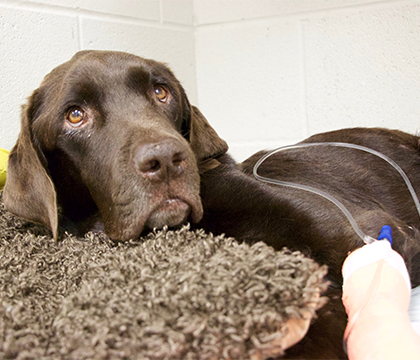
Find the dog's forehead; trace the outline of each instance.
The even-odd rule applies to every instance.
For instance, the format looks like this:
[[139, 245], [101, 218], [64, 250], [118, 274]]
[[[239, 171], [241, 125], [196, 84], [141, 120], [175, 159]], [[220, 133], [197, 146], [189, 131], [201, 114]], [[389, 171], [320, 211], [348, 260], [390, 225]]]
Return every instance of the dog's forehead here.
[[179, 99], [183, 92], [182, 87], [169, 68], [163, 63], [122, 52], [104, 51], [85, 51], [78, 53], [69, 61], [57, 67], [49, 74], [45, 78], [40, 88], [45, 95], [45, 103], [49, 104], [50, 108], [67, 107], [72, 102], [76, 104], [93, 104], [106, 106], [116, 101], [141, 101], [148, 98], [155, 84], [166, 85], [171, 90], [174, 97]]
[[165, 64], [152, 60], [143, 58], [129, 53], [109, 51], [82, 51], [73, 56], [69, 61], [57, 67], [49, 74], [45, 77], [41, 86], [51, 90], [55, 93], [60, 92], [66, 88], [83, 83], [97, 85], [104, 90], [110, 85], [113, 87], [120, 85], [138, 88], [151, 83], [167, 83], [177, 84], [178, 82], [172, 72]]
[[68, 70], [63, 73], [64, 77], [68, 80], [80, 81], [82, 79], [99, 80], [103, 79], [108, 82], [111, 80], [116, 82], [121, 81], [128, 83], [133, 79], [137, 81], [148, 82], [155, 78], [164, 78], [168, 80], [175, 79], [169, 68], [163, 64], [153, 60], [147, 59], [127, 53], [117, 52], [91, 51], [82, 56], [76, 56], [70, 61], [70, 65]]

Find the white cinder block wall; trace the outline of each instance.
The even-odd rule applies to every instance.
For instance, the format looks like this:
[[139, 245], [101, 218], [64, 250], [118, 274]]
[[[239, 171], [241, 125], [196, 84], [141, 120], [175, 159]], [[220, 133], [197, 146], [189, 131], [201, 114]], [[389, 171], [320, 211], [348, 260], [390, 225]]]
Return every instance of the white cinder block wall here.
[[155, 0], [0, 0], [0, 147], [11, 149], [19, 129], [19, 106], [50, 70], [80, 49], [106, 49], [121, 50], [167, 62], [185, 86], [192, 102], [198, 105], [222, 137], [228, 141], [235, 158], [240, 161], [257, 150], [296, 142], [313, 133], [351, 126], [384, 126], [416, 133], [420, 127], [420, 0]]
[[276, 147], [296, 142], [314, 133], [346, 127], [363, 126], [379, 126], [402, 129], [415, 134], [420, 127], [420, 1], [340, 0], [195, 0], [196, 29], [195, 45], [199, 104], [202, 110], [228, 142], [237, 160], [241, 160], [259, 149]]

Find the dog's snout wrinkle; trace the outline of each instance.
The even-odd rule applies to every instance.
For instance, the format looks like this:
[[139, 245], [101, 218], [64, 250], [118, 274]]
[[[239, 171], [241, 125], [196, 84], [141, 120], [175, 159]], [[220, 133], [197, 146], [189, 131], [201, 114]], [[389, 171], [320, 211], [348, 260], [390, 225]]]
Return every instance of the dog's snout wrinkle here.
[[172, 178], [175, 178], [183, 173], [183, 165], [187, 158], [187, 153], [182, 144], [175, 140], [170, 139], [155, 143], [144, 144], [137, 149], [134, 158], [134, 162], [141, 175], [145, 178], [153, 181], [162, 182]]

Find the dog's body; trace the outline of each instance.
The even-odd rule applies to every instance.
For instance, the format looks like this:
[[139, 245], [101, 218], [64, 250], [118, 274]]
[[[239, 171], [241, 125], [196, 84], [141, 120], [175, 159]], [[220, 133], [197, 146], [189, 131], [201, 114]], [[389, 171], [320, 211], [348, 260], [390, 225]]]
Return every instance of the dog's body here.
[[[344, 358], [341, 344], [346, 318], [341, 302], [341, 266], [348, 252], [364, 245], [342, 212], [333, 204], [320, 196], [299, 190], [272, 186], [259, 182], [252, 177], [252, 168], [262, 154], [257, 154], [241, 164], [236, 164], [226, 153], [227, 147], [198, 110], [190, 105], [182, 87], [169, 70], [162, 64], [123, 53], [90, 51], [78, 53], [68, 62], [55, 69], [34, 93], [23, 112], [21, 132], [17, 143], [10, 155], [7, 184], [4, 191], [4, 204], [12, 212], [29, 220], [43, 223], [50, 228], [57, 239], [59, 224], [80, 234], [93, 229], [103, 229], [112, 239], [129, 240], [155, 227], [179, 226], [189, 220], [194, 226], [249, 242], [264, 241], [277, 249], [285, 247], [300, 250], [329, 267], [329, 303], [323, 308], [304, 340], [287, 352], [287, 358]], [[340, 149], [324, 146], [275, 154], [262, 164], [259, 173], [265, 176], [313, 186], [333, 195], [347, 207], [361, 229], [370, 236], [376, 237], [382, 225], [387, 224], [393, 227], [394, 248], [405, 257], [414, 285], [420, 284], [420, 220], [409, 191], [397, 171], [382, 159], [353, 149]], [[410, 179], [415, 189], [420, 191], [420, 161], [419, 138], [400, 132], [381, 129], [352, 129], [317, 135], [306, 141], [319, 142], [337, 141], [364, 145], [382, 152], [399, 163]]]

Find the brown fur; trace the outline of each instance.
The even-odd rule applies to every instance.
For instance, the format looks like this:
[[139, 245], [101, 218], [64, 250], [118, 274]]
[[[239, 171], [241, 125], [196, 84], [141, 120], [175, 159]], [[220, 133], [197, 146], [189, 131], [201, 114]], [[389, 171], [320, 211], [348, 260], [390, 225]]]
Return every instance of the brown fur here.
[[[114, 240], [128, 240], [157, 227], [167, 225], [178, 227], [187, 221], [214, 233], [225, 233], [241, 241], [254, 242], [261, 240], [277, 249], [287, 248], [300, 250], [320, 263], [329, 265], [330, 302], [321, 312], [305, 339], [285, 355], [290, 358], [343, 358], [341, 340], [346, 321], [341, 301], [341, 265], [348, 253], [363, 244], [341, 212], [332, 203], [317, 195], [282, 187], [274, 187], [259, 182], [251, 176], [253, 166], [262, 152], [237, 165], [226, 153], [227, 147], [197, 108], [191, 106], [181, 85], [165, 65], [124, 53], [87, 51], [76, 54], [71, 60], [52, 71], [33, 94], [23, 111], [21, 132], [16, 145], [11, 152], [4, 201], [10, 211], [26, 219], [44, 224], [51, 229], [55, 238], [64, 229], [78, 234], [103, 229]], [[266, 161], [259, 170], [262, 175], [315, 186], [333, 195], [346, 205], [363, 231], [376, 238], [382, 225], [390, 224], [394, 232], [394, 248], [402, 254], [407, 262], [414, 286], [420, 284], [419, 261], [419, 218], [410, 195], [399, 174], [381, 159], [356, 150], [319, 147], [315, 149], [295, 150], [277, 154]], [[386, 129], [348, 129], [314, 136], [306, 141], [338, 141], [359, 144], [381, 151], [399, 163], [411, 180], [415, 189], [420, 189], [420, 158], [418, 137]], [[84, 111], [86, 118], [80, 126], [74, 127], [68, 120], [69, 110], [76, 108]], [[163, 87], [168, 95], [163, 103], [156, 96], [156, 89]]]

